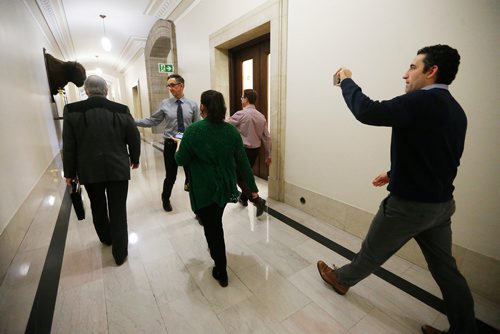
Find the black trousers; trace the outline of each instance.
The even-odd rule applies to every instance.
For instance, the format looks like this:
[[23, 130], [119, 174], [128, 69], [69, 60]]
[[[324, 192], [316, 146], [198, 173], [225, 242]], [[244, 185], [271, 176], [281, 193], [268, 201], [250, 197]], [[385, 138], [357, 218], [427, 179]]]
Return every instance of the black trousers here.
[[[241, 190], [241, 193], [240, 198], [245, 201], [249, 199], [251, 199], [251, 192], [249, 188], [244, 180], [243, 173], [242, 175], [241, 171], [237, 170], [237, 183]], [[251, 168], [255, 164], [255, 160], [256, 161], [259, 154], [260, 147], [258, 148], [245, 148], [246, 154], [248, 158]]]
[[[169, 202], [171, 196], [172, 190], [176, 180], [178, 169], [178, 165], [175, 159], [175, 154], [177, 147], [176, 142], [170, 139], [165, 139], [164, 144], [164, 148], [163, 153], [166, 175], [163, 183], [162, 200], [164, 202]], [[187, 172], [185, 168], [184, 169], [186, 177], [185, 184], [187, 184]]]
[[112, 252], [115, 260], [123, 260], [128, 254], [128, 239], [127, 220], [126, 203], [128, 191], [128, 180], [123, 181], [119, 181], [85, 184], [85, 188], [90, 199], [93, 223], [100, 241], [106, 244], [112, 244]]
[[215, 266], [220, 273], [226, 273], [226, 268], [227, 264], [225, 248], [224, 234], [222, 222], [222, 218], [225, 207], [221, 207], [214, 203], [210, 206], [199, 209], [196, 213], [200, 218], [204, 228], [204, 232], [209, 248], [211, 257], [214, 260]]

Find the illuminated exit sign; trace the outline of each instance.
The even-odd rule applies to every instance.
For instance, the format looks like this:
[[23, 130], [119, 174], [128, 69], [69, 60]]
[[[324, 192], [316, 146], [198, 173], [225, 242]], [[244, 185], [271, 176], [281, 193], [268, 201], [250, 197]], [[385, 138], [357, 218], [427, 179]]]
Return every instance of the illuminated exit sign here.
[[159, 63], [158, 64], [158, 72], [161, 73], [173, 73], [174, 69], [174, 68], [173, 64]]

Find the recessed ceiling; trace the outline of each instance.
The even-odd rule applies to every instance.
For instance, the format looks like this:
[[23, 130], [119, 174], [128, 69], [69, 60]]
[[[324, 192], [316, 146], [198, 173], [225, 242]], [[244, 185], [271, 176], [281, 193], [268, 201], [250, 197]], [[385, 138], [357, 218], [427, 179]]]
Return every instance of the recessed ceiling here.
[[[78, 0], [23, 0], [39, 22], [42, 27], [46, 27], [49, 31], [48, 36], [53, 37], [53, 48], [57, 48], [63, 56], [64, 60], [75, 60], [82, 64], [89, 73], [98, 67], [102, 69], [104, 75], [115, 77], [125, 70], [129, 62], [134, 59], [140, 49], [144, 48], [150, 29], [158, 19], [168, 17], [177, 9], [186, 8], [186, 4], [193, 1], [179, 0]], [[112, 47], [111, 51], [107, 52], [101, 47], [101, 39], [103, 35], [103, 20], [99, 15], [106, 15], [104, 21], [106, 36], [110, 39]]]

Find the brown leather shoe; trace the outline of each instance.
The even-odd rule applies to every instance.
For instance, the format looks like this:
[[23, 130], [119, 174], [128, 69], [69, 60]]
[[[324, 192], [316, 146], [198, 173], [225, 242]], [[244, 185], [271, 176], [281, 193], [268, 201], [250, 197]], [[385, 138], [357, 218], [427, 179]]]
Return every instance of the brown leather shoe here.
[[320, 260], [320, 261], [317, 262], [317, 267], [320, 275], [325, 282], [332, 286], [332, 287], [337, 293], [341, 295], [345, 295], [349, 289], [350, 288], [343, 285], [338, 282], [336, 276], [335, 271], [331, 268], [324, 262]]
[[421, 329], [423, 334], [435, 334], [448, 333], [444, 331], [441, 331], [433, 327], [428, 325], [425, 325], [421, 327]]

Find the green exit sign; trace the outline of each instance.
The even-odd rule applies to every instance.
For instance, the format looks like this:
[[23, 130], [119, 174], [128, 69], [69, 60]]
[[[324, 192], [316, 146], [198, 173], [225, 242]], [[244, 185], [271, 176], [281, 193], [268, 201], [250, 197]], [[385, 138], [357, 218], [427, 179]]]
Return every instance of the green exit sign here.
[[159, 63], [158, 64], [158, 69], [159, 73], [173, 73], [174, 69], [174, 68], [173, 64]]

